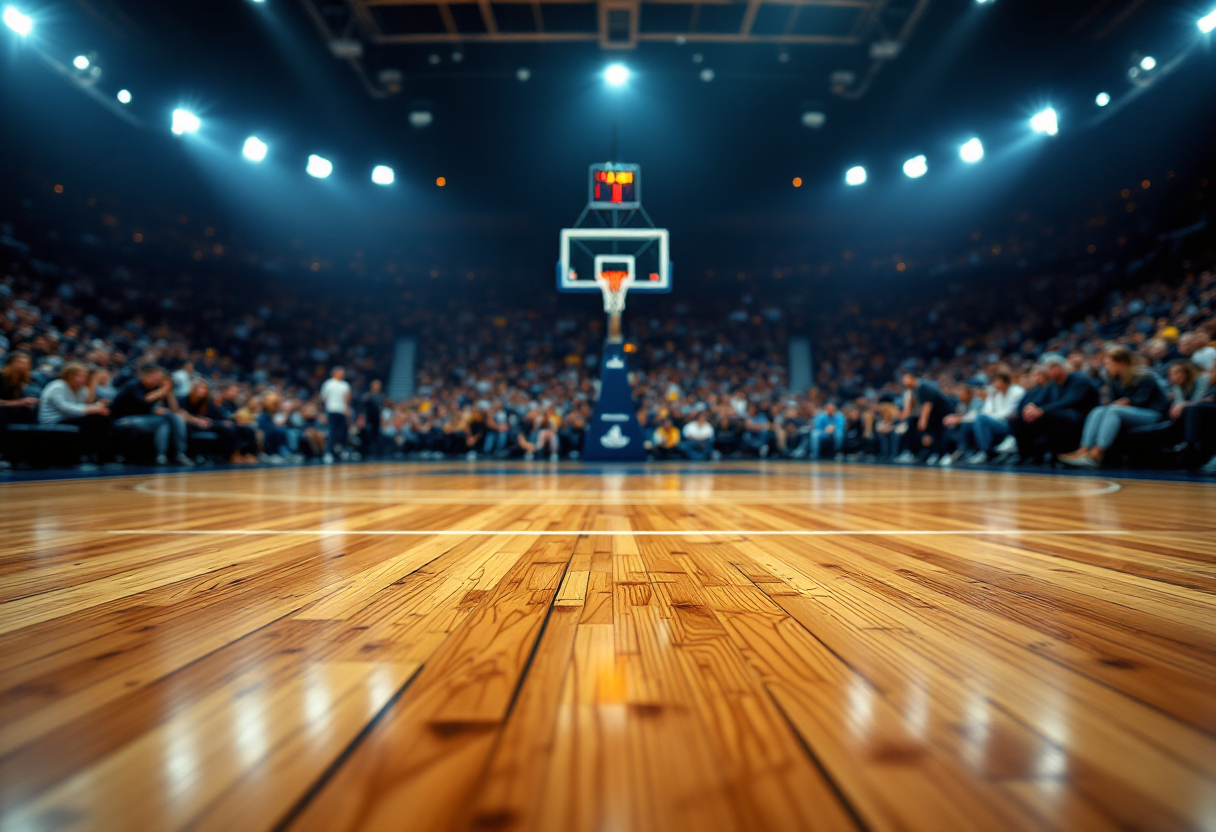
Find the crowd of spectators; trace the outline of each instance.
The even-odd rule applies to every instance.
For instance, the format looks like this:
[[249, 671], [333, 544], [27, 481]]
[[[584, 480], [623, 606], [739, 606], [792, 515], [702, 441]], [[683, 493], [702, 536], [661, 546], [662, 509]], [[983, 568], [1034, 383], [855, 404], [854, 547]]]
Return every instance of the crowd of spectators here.
[[[522, 302], [369, 290], [363, 299], [272, 288], [220, 291], [108, 263], [101, 267], [43, 259], [7, 225], [0, 229], [0, 356], [0, 461], [5, 465], [73, 464], [93, 467], [138, 462], [181, 465], [373, 458], [577, 458], [596, 398], [604, 320], [593, 304], [528, 308]], [[1047, 275], [1013, 286], [991, 284], [967, 291], [824, 303], [825, 315], [806, 321], [816, 361], [811, 389], [794, 393], [787, 378], [789, 317], [780, 298], [765, 303], [748, 292], [643, 306], [625, 316], [631, 379], [651, 456], [697, 460], [738, 456], [891, 460], [927, 464], [1060, 464], [1081, 467], [1121, 464], [1200, 468], [1216, 454], [1216, 277], [1196, 263], [1176, 261], [1155, 270], [1171, 277], [1112, 280], [1103, 275]], [[419, 356], [413, 395], [391, 402], [383, 389], [397, 333], [413, 335]]]

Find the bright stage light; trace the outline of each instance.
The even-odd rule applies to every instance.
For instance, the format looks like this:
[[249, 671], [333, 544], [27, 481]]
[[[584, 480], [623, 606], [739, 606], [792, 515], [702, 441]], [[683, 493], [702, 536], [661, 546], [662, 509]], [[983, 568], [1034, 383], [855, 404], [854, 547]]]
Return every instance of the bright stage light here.
[[178, 108], [172, 111], [172, 121], [171, 128], [172, 132], [178, 135], [197, 132], [201, 126], [201, 120], [191, 112], [187, 110]]
[[977, 138], [973, 138], [960, 146], [959, 153], [960, 157], [965, 163], [972, 164], [979, 162], [984, 156], [984, 149], [981, 140]]
[[4, 10], [3, 15], [3, 22], [12, 30], [23, 37], [28, 36], [32, 30], [33, 26], [33, 19], [11, 6], [7, 6]]
[[1105, 92], [1100, 92], [1095, 99], [1095, 104], [1099, 107], [1105, 107], [1111, 102], [1111, 96]]
[[857, 186], [866, 182], [867, 178], [867, 173], [864, 167], [860, 166], [856, 166], [851, 168], [846, 172], [845, 177], [846, 184], [852, 186]]
[[1156, 68], [1157, 62], [1155, 58], [1151, 56], [1146, 56], [1139, 62], [1139, 68], [1145, 71], [1150, 71]]
[[925, 175], [928, 171], [927, 160], [924, 155], [919, 155], [906, 161], [903, 166], [903, 173], [910, 178], [919, 178]]
[[1030, 122], [1030, 126], [1035, 132], [1053, 136], [1057, 134], [1059, 129], [1058, 124], [1058, 116], [1056, 112], [1053, 108], [1048, 108], [1032, 116]]
[[1216, 30], [1216, 10], [1214, 10], [1198, 20], [1197, 25], [1202, 33], [1207, 34]]
[[265, 159], [268, 151], [268, 146], [256, 136], [250, 136], [244, 143], [242, 152], [247, 159], [255, 163], [259, 163]]
[[622, 64], [612, 64], [605, 69], [604, 74], [604, 79], [610, 86], [619, 87], [625, 85], [629, 80], [631, 75], [630, 70]]
[[395, 180], [393, 168], [382, 165], [374, 166], [371, 176], [373, 183], [384, 186], [392, 185]]
[[132, 100], [132, 94], [127, 89], [122, 89], [117, 94], [117, 100], [124, 105], [129, 104]]
[[309, 155], [306, 172], [313, 177], [321, 179], [327, 178], [332, 172], [333, 166], [330, 161], [317, 155]]
[[88, 57], [84, 55], [78, 55], [73, 60], [73, 66], [79, 70], [86, 70], [91, 65]]

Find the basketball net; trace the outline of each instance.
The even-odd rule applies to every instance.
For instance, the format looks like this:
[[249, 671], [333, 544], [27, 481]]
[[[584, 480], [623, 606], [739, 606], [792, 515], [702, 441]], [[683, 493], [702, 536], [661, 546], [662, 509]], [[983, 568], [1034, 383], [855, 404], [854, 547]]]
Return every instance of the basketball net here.
[[625, 307], [625, 301], [627, 292], [634, 279], [625, 271], [604, 271], [595, 277], [603, 293], [605, 314], [621, 314]]

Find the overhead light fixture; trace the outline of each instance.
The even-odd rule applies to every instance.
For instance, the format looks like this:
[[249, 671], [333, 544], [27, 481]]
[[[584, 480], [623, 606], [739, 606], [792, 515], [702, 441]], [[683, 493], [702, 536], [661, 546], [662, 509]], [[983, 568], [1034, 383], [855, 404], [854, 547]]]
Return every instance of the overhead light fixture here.
[[246, 139], [242, 151], [244, 157], [255, 163], [259, 163], [264, 160], [268, 151], [268, 145], [255, 136], [251, 136]]
[[631, 74], [630, 70], [624, 65], [618, 63], [609, 65], [605, 70], [603, 76], [607, 84], [614, 87], [620, 87], [624, 85], [629, 81]]
[[1057, 134], [1059, 130], [1058, 123], [1058, 116], [1055, 110], [1049, 107], [1033, 116], [1030, 121], [1030, 126], [1034, 132], [1053, 136]]
[[919, 178], [925, 175], [928, 169], [927, 162], [927, 158], [922, 154], [907, 160], [903, 166], [903, 171], [906, 176], [913, 179]]
[[527, 82], [531, 76], [531, 71], [526, 67], [522, 67], [516, 70], [515, 77], [520, 82]]
[[976, 138], [972, 138], [960, 146], [959, 155], [963, 162], [970, 164], [975, 164], [984, 158], [984, 148], [980, 139]]
[[1214, 10], [1198, 20], [1197, 25], [1202, 33], [1207, 34], [1216, 30], [1216, 10]]
[[88, 57], [84, 55], [78, 55], [73, 60], [73, 66], [79, 70], [87, 70], [90, 65], [90, 61]]
[[173, 109], [172, 116], [171, 129], [174, 134], [181, 135], [187, 133], [196, 133], [201, 127], [201, 120], [194, 114], [186, 109]]
[[708, 83], [713, 81], [715, 76], [714, 70], [710, 68], [701, 69], [700, 75], [700, 79], [704, 82]]
[[1099, 107], [1105, 107], [1111, 102], [1111, 96], [1105, 92], [1100, 92], [1095, 99], [1095, 104]]
[[902, 49], [902, 43], [894, 40], [885, 40], [883, 41], [876, 41], [871, 44], [869, 53], [872, 60], [891, 60], [897, 58]]
[[340, 38], [329, 41], [329, 48], [333, 56], [340, 59], [353, 60], [357, 60], [363, 56], [363, 46], [361, 42], [357, 40], [349, 38]]
[[801, 123], [807, 128], [816, 130], [822, 128], [826, 122], [826, 114], [820, 111], [805, 111], [801, 117]]
[[316, 178], [321, 179], [327, 178], [332, 173], [333, 167], [332, 162], [320, 156], [314, 154], [309, 156], [306, 171], [310, 175]]
[[846, 184], [850, 186], [858, 186], [865, 183], [867, 179], [867, 173], [864, 167], [860, 166], [856, 166], [851, 168], [846, 172], [845, 177]]
[[129, 104], [132, 100], [132, 96], [131, 92], [125, 89], [123, 89], [118, 91], [117, 96], [116, 95], [118, 101], [123, 104]]
[[374, 184], [385, 186], [391, 185], [395, 180], [394, 172], [392, 168], [384, 165], [378, 165], [372, 169], [371, 178]]
[[1151, 56], [1146, 56], [1139, 62], [1139, 67], [1144, 71], [1151, 71], [1156, 68], [1157, 62], [1155, 58]]
[[416, 129], [422, 129], [430, 125], [433, 121], [433, 114], [427, 110], [416, 110], [411, 112], [408, 117], [410, 125]]
[[6, 6], [3, 12], [3, 21], [10, 29], [23, 37], [28, 36], [33, 28], [33, 19], [21, 12], [13, 6]]

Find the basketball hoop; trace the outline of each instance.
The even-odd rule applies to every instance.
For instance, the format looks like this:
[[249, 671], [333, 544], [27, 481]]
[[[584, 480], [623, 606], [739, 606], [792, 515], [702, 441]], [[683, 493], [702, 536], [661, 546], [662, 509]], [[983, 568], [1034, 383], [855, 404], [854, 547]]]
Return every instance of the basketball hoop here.
[[599, 285], [603, 295], [605, 313], [612, 315], [622, 313], [625, 308], [626, 295], [630, 285], [634, 282], [634, 278], [628, 271], [618, 270], [606, 270], [598, 273], [595, 280]]

